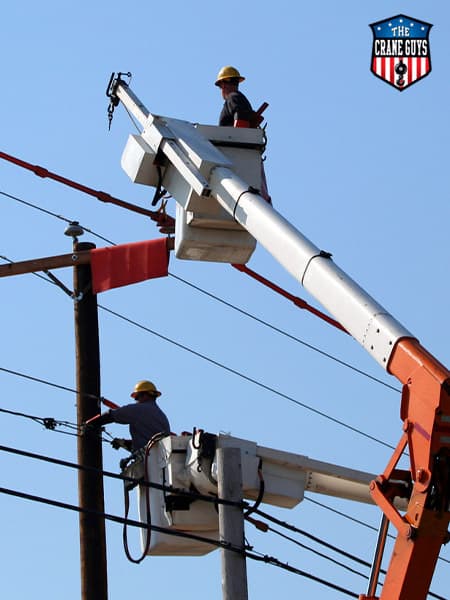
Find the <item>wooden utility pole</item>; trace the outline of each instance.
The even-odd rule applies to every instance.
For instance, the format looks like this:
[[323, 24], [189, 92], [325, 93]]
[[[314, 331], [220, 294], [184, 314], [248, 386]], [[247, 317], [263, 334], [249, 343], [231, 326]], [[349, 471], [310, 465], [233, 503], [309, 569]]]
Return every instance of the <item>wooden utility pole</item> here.
[[[89, 264], [74, 266], [74, 285], [75, 299], [74, 307], [77, 381], [77, 421], [79, 426], [100, 412], [100, 364], [97, 298], [92, 293], [91, 269]], [[79, 519], [80, 539], [81, 587], [81, 600], [107, 600], [107, 570], [105, 524], [104, 517], [94, 514], [80, 513]], [[78, 470], [79, 507], [103, 514], [104, 506], [102, 446], [101, 438], [98, 432], [88, 431], [78, 437], [78, 463], [83, 466], [92, 467], [93, 471]], [[74, 236], [74, 252], [94, 249], [95, 245], [91, 243], [78, 243]]]
[[[241, 452], [239, 448], [217, 448], [218, 470], [218, 493], [220, 498], [237, 502], [242, 502], [242, 485]], [[245, 555], [222, 548], [221, 552], [222, 572], [222, 594], [223, 600], [248, 600], [247, 576]], [[244, 519], [242, 509], [236, 506], [230, 506], [219, 504], [219, 526], [220, 540], [244, 550]]]

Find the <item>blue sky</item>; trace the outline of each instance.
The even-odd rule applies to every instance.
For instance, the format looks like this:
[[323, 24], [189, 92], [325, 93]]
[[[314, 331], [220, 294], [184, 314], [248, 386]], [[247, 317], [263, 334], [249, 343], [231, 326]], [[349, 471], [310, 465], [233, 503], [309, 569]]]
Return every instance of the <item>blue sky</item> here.
[[[206, 2], [60, 2], [10, 3], [3, 8], [0, 26], [3, 54], [1, 150], [118, 197], [148, 207], [154, 191], [132, 184], [120, 166], [121, 152], [134, 126], [120, 107], [108, 133], [105, 90], [111, 71], [132, 71], [132, 87], [151, 112], [202, 123], [216, 123], [223, 102], [213, 83], [220, 66], [234, 64], [247, 78], [241, 89], [256, 106], [267, 100], [268, 141], [266, 169], [272, 199], [278, 210], [319, 247], [333, 253], [334, 261], [394, 315], [441, 361], [449, 365], [448, 191], [449, 87], [449, 8], [446, 2], [342, 2], [228, 2], [226, 7]], [[176, 433], [198, 426], [213, 433], [228, 432], [259, 444], [374, 473], [384, 470], [390, 450], [283, 398], [284, 394], [394, 446], [401, 435], [400, 394], [307, 347], [311, 345], [395, 387], [399, 387], [356, 342], [223, 264], [178, 261], [172, 255], [169, 270], [173, 276], [112, 291], [99, 296], [99, 303], [280, 393], [269, 391], [100, 310], [102, 394], [119, 404], [125, 403], [136, 380], [152, 378], [163, 393], [160, 401]], [[15, 261], [71, 252], [64, 221], [11, 199], [8, 194], [83, 225], [118, 244], [157, 237], [157, 229], [143, 217], [100, 202], [2, 161], [0, 165], [1, 255]], [[0, 499], [3, 517], [3, 596], [79, 599], [78, 517], [73, 513], [3, 495]], [[72, 300], [59, 289], [30, 274], [2, 280], [1, 367], [73, 388], [75, 368]], [[120, 525], [107, 524], [109, 599], [142, 594], [182, 596], [187, 600], [221, 597], [219, 552], [203, 558], [148, 558], [139, 566], [131, 565], [123, 554]], [[369, 24], [401, 13], [434, 25], [430, 34], [432, 74], [401, 94], [370, 73], [372, 34]], [[269, 512], [369, 561], [375, 542], [375, 532], [307, 500], [291, 511], [266, 507]], [[75, 472], [2, 453], [2, 486], [72, 503], [78, 502]], [[2, 409], [75, 422], [75, 395], [1, 371]], [[247, 538], [256, 549], [360, 594], [366, 590], [365, 580], [276, 537], [247, 528]], [[76, 461], [76, 438], [48, 431], [32, 421], [2, 413], [2, 444]], [[344, 595], [267, 565], [248, 562], [249, 596], [265, 600], [277, 594], [333, 599]], [[263, 249], [258, 247], [248, 266], [318, 306]], [[378, 509], [319, 496], [309, 497], [374, 527], [380, 519]], [[179, 277], [258, 317], [304, 342], [299, 343], [202, 294]], [[431, 589], [447, 596], [449, 550], [444, 547]], [[121, 485], [108, 481], [105, 490], [107, 512], [123, 515]], [[122, 454], [104, 445], [104, 468], [116, 471]], [[72, 272], [68, 268], [55, 273], [70, 288]], [[123, 427], [108, 428], [113, 435], [124, 436]], [[105, 245], [88, 233], [83, 240]]]

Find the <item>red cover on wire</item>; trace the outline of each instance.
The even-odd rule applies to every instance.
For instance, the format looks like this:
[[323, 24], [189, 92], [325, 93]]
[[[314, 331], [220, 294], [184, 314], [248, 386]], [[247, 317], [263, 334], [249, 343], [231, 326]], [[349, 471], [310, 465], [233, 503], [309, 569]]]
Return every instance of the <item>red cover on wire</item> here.
[[168, 275], [169, 254], [167, 249], [166, 238], [158, 238], [158, 239], [119, 245], [117, 246], [91, 250], [91, 264], [93, 288], [94, 294], [114, 288], [150, 279]]

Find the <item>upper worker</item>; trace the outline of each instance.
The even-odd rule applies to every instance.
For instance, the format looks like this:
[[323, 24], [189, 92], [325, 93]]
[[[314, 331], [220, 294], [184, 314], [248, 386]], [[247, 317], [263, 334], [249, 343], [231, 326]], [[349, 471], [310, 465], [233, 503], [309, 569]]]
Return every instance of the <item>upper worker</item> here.
[[127, 444], [128, 449], [137, 450], [146, 446], [147, 442], [157, 433], [170, 433], [170, 426], [167, 417], [157, 404], [155, 399], [162, 395], [151, 381], [144, 380], [137, 382], [131, 395], [136, 402], [106, 412], [89, 421], [89, 427], [96, 428], [109, 423], [113, 423], [128, 424], [131, 437], [131, 444]]
[[221, 88], [222, 97], [225, 101], [220, 115], [219, 122], [219, 126], [228, 126], [249, 127], [254, 116], [254, 112], [250, 103], [246, 97], [238, 89], [240, 83], [246, 80], [235, 67], [229, 66], [225, 66], [219, 72], [216, 80], [215, 85]]

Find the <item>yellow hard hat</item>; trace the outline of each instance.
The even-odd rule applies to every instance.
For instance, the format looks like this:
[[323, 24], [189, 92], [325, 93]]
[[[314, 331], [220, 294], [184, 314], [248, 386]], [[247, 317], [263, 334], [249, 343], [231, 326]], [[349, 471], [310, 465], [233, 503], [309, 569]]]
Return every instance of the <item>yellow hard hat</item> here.
[[161, 395], [161, 392], [158, 391], [154, 384], [150, 381], [146, 380], [142, 380], [137, 382], [132, 393], [130, 394], [132, 398], [136, 398], [137, 395], [142, 392], [146, 392], [157, 397]]
[[245, 77], [241, 76], [238, 70], [231, 66], [225, 66], [220, 69], [215, 82], [215, 85], [218, 86], [221, 81], [229, 79], [237, 79], [241, 82], [245, 81]]

